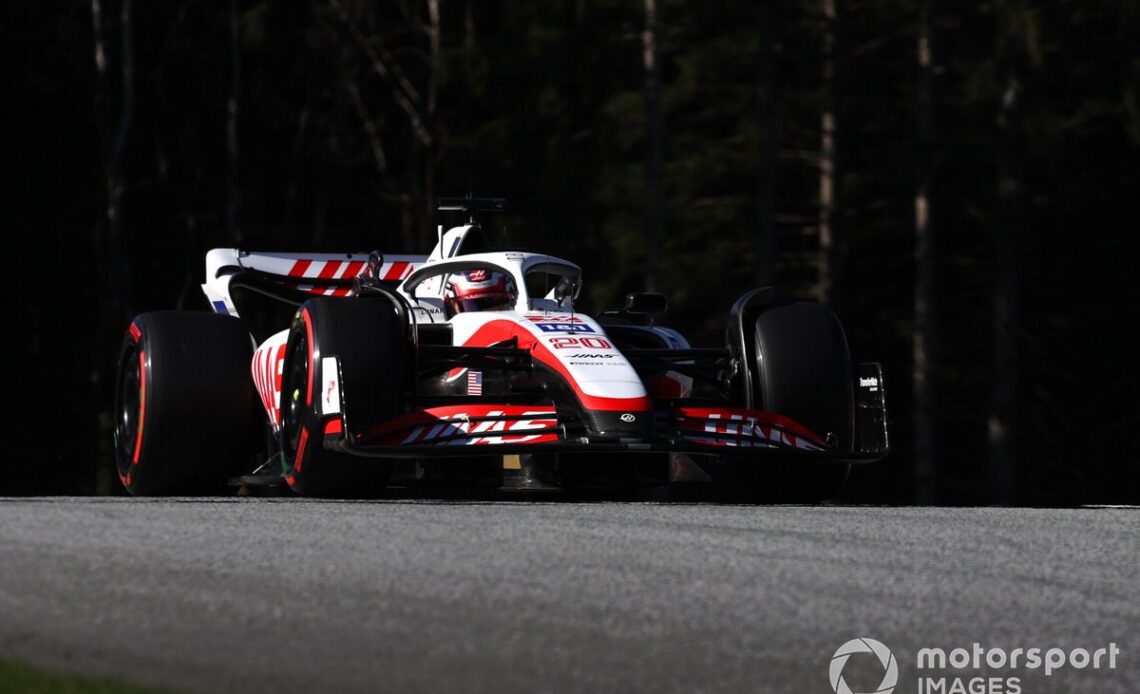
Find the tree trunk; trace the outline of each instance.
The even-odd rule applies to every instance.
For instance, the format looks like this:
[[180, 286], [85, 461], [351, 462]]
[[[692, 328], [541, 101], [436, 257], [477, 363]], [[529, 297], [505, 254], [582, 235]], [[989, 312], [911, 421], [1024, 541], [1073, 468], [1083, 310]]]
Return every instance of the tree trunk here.
[[431, 243], [434, 214], [435, 181], [439, 144], [436, 104], [441, 68], [440, 34], [441, 26], [439, 0], [426, 0], [428, 22], [421, 25], [418, 15], [411, 30], [424, 32], [428, 39], [426, 100], [379, 35], [366, 35], [340, 0], [329, 0], [329, 4], [348, 30], [352, 39], [368, 60], [372, 69], [388, 85], [392, 98], [406, 116], [414, 137], [408, 142], [409, 162], [406, 168], [405, 190], [389, 197], [399, 202], [401, 209], [401, 236], [406, 251], [414, 252]]
[[345, 77], [345, 87], [366, 135], [372, 152], [374, 164], [378, 175], [382, 178], [387, 174], [387, 160], [382, 141], [374, 120], [363, 100], [357, 79], [351, 75]]
[[437, 159], [440, 154], [437, 117], [437, 106], [439, 82], [442, 68], [441, 47], [441, 28], [439, 0], [427, 0], [428, 15], [429, 69], [425, 110], [424, 118], [429, 137], [423, 148], [424, 167], [423, 172], [423, 201], [424, 219], [419, 229], [420, 247], [426, 249], [432, 246], [436, 199], [436, 177]]
[[239, 14], [235, 0], [230, 0], [228, 8], [229, 37], [230, 41], [230, 80], [226, 104], [227, 195], [226, 200], [226, 228], [228, 238], [236, 245], [240, 245], [242, 240], [237, 218], [239, 201], [238, 178], [239, 155], [238, 134], [239, 99], [241, 71], [241, 56]]
[[823, 47], [821, 85], [821, 99], [822, 103], [821, 118], [819, 169], [818, 250], [818, 274], [816, 296], [821, 302], [829, 302], [832, 298], [834, 245], [832, 224], [834, 207], [834, 169], [835, 147], [834, 81], [835, 63], [834, 56], [836, 9], [836, 0], [822, 0], [823, 26]]
[[644, 178], [646, 219], [646, 239], [648, 250], [646, 273], [646, 288], [650, 291], [660, 291], [664, 237], [664, 131], [662, 110], [658, 42], [659, 25], [657, 11], [657, 0], [645, 0], [645, 27], [642, 34], [643, 64], [645, 83], [645, 108], [647, 139]]
[[[95, 216], [92, 250], [102, 299], [91, 313], [93, 337], [90, 341], [88, 370], [90, 403], [107, 403], [113, 395], [116, 339], [133, 314], [133, 294], [126, 254], [122, 220], [124, 191], [123, 154], [132, 128], [134, 113], [134, 55], [133, 51], [132, 0], [124, 0], [120, 8], [119, 25], [122, 42], [122, 104], [114, 129], [111, 102], [110, 59], [107, 47], [102, 0], [91, 0], [95, 72], [95, 110], [101, 165], [104, 181], [98, 212]], [[109, 462], [104, 459], [99, 464], [105, 467]]]
[[[991, 502], [1008, 504], [1014, 495], [1016, 479], [1013, 433], [1018, 381], [1018, 332], [1020, 321], [1020, 270], [1022, 225], [1020, 181], [1016, 171], [1015, 147], [1016, 128], [1013, 123], [1017, 116], [1020, 85], [1016, 69], [1007, 63], [1003, 70], [1004, 87], [997, 119], [998, 208], [996, 235], [996, 280], [993, 291], [994, 315], [994, 358], [988, 429], [988, 440], [990, 457], [988, 474]], [[999, 60], [999, 66], [1008, 61]]]
[[932, 391], [930, 367], [933, 338], [932, 286], [935, 268], [929, 197], [933, 132], [932, 83], [932, 50], [930, 32], [930, 0], [923, 0], [919, 6], [917, 37], [918, 82], [917, 89], [918, 140], [917, 181], [914, 204], [915, 250], [914, 323], [912, 353], [916, 472], [915, 499], [918, 504], [930, 504], [936, 501], [937, 476]]
[[105, 39], [102, 0], [91, 0], [91, 13], [93, 29], [93, 53], [95, 72], [94, 108], [99, 144], [100, 165], [104, 178], [104, 191], [100, 198], [99, 207], [94, 226], [94, 241], [92, 251], [98, 268], [106, 268], [106, 252], [107, 214], [106, 205], [107, 171], [110, 153], [111, 127], [107, 47]]
[[102, 282], [107, 300], [107, 323], [129, 320], [132, 307], [132, 294], [126, 259], [126, 244], [123, 238], [122, 220], [125, 185], [122, 163], [126, 145], [132, 130], [135, 105], [135, 74], [132, 18], [133, 0], [124, 0], [120, 8], [119, 23], [122, 57], [122, 104], [113, 131], [111, 126], [112, 114], [110, 95], [109, 59], [103, 25], [103, 9], [101, 0], [92, 0], [91, 6], [94, 29], [94, 54], [96, 73], [95, 101], [104, 172], [104, 192], [102, 206], [95, 225], [95, 255], [104, 274]]
[[757, 286], [771, 286], [775, 284], [775, 257], [777, 248], [775, 226], [775, 188], [777, 154], [775, 133], [774, 82], [774, 71], [773, 66], [775, 49], [774, 12], [770, 3], [762, 2], [759, 7], [759, 19], [758, 34], [760, 41], [760, 60], [757, 90], [758, 132], [758, 150], [759, 166], [757, 184], [757, 232], [755, 238], [756, 280]]

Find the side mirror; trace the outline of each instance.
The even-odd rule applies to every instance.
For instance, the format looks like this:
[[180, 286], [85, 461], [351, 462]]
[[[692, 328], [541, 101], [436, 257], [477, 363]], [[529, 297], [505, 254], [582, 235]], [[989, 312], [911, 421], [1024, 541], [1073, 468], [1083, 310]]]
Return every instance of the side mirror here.
[[640, 292], [627, 294], [624, 309], [625, 312], [633, 314], [642, 314], [652, 316], [661, 315], [666, 313], [668, 308], [668, 301], [666, 296], [658, 293]]

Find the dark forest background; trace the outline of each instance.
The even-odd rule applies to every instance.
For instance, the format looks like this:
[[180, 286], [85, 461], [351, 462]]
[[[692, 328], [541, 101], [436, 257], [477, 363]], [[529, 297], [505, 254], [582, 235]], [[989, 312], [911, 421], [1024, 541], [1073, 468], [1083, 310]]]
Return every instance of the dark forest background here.
[[504, 195], [515, 207], [503, 220], [511, 243], [574, 258], [586, 270], [586, 309], [614, 306], [625, 292], [653, 287], [671, 296], [670, 322], [705, 344], [721, 343], [727, 309], [738, 295], [758, 284], [832, 303], [845, 323], [856, 358], [885, 362], [895, 451], [882, 464], [857, 470], [845, 498], [868, 503], [1023, 503], [1140, 502], [1140, 381], [1131, 331], [1137, 320], [1138, 231], [1134, 205], [1140, 186], [1140, 3], [1123, 0], [997, 0], [973, 3], [926, 0], [701, 1], [657, 0], [280, 0], [62, 0], [3, 4], [2, 16], [4, 229], [6, 397], [1, 491], [13, 493], [105, 493], [111, 489], [109, 453], [114, 354], [131, 315], [151, 309], [207, 309], [200, 291], [206, 249], [427, 251], [434, 236], [433, 199], [442, 194]]

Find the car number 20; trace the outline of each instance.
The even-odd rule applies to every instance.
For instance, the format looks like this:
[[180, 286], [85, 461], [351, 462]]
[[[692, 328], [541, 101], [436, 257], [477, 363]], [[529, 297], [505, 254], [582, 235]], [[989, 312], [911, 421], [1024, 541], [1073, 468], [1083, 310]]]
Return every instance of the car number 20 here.
[[612, 344], [600, 337], [587, 337], [562, 336], [550, 338], [550, 346], [555, 349], [612, 349]]

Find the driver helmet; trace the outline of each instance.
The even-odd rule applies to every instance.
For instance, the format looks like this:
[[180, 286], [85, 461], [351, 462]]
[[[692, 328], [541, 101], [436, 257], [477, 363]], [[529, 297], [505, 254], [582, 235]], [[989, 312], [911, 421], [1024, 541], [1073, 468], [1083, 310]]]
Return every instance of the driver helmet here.
[[476, 269], [451, 275], [446, 284], [444, 302], [449, 315], [471, 311], [506, 310], [514, 308], [518, 293], [514, 283], [509, 275], [491, 270]]

